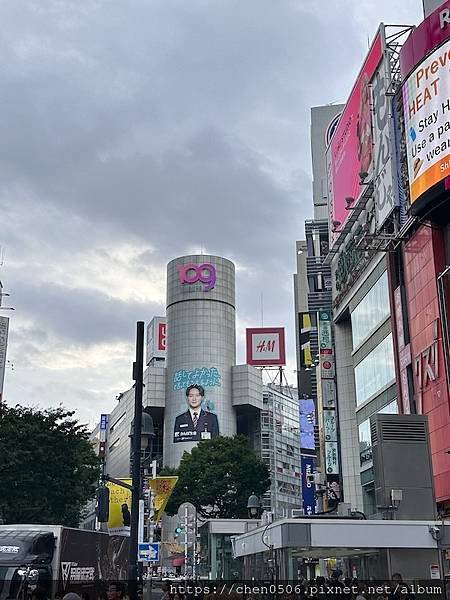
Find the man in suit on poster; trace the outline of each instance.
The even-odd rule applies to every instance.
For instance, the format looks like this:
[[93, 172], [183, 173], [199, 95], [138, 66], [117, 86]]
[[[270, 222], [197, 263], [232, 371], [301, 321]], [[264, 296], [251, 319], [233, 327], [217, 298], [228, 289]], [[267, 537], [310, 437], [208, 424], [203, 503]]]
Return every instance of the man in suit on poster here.
[[188, 406], [188, 410], [176, 417], [174, 428], [174, 443], [183, 442], [195, 442], [206, 439], [210, 439], [219, 435], [219, 428], [217, 416], [213, 413], [203, 410], [202, 405], [205, 394], [204, 388], [201, 385], [195, 384], [188, 387], [185, 392]]

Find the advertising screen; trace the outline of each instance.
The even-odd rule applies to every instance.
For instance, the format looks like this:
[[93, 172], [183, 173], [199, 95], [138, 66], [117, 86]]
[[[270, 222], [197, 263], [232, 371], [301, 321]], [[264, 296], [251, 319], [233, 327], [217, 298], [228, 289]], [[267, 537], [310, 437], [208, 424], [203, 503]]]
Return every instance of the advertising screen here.
[[[357, 200], [362, 190], [360, 173], [366, 173], [369, 177], [372, 172], [374, 142], [372, 132], [371, 99], [370, 82], [383, 56], [383, 37], [381, 29], [376, 36], [348, 100], [330, 144], [327, 154], [330, 202], [330, 213], [331, 221], [339, 222], [338, 230], [342, 227], [349, 216], [349, 212], [346, 207], [346, 198], [352, 198]], [[336, 239], [336, 234], [332, 235], [332, 242]]]
[[284, 328], [252, 328], [246, 330], [247, 354], [247, 364], [257, 366], [270, 366], [285, 365], [285, 335]]
[[196, 442], [213, 438], [220, 434], [218, 418], [215, 412], [215, 405], [214, 400], [217, 390], [221, 385], [221, 376], [219, 370], [214, 367], [210, 368], [202, 367], [188, 371], [183, 369], [175, 372], [173, 379], [173, 391], [180, 393], [180, 405], [184, 406], [183, 411], [175, 417], [173, 433], [173, 443], [188, 442]]
[[309, 457], [301, 457], [301, 469], [302, 491], [303, 509], [305, 515], [310, 515], [315, 513], [315, 484], [309, 480], [308, 476], [313, 474], [314, 470], [313, 459]]
[[410, 187], [410, 196], [412, 204], [433, 186], [450, 175], [450, 38], [416, 67], [406, 81], [403, 87], [403, 99], [407, 145], [407, 156]]
[[310, 398], [299, 400], [299, 410], [300, 432], [300, 446], [302, 449], [313, 450], [315, 449], [314, 434], [314, 427], [316, 422], [315, 415], [315, 407], [314, 400]]

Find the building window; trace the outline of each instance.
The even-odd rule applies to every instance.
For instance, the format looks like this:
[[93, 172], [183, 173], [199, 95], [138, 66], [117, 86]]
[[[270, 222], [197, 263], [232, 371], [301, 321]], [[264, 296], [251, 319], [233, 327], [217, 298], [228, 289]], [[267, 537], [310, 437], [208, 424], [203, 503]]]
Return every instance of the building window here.
[[[372, 448], [370, 424], [370, 418], [362, 422], [358, 427], [360, 456], [360, 465], [363, 466], [372, 460]], [[398, 414], [398, 409], [397, 400], [396, 399], [378, 411], [379, 413], [388, 414]]]
[[353, 350], [390, 315], [390, 309], [388, 283], [387, 272], [384, 272], [367, 294], [356, 307], [351, 314]]
[[362, 467], [368, 462], [372, 460], [372, 448], [370, 428], [370, 419], [367, 419], [359, 425], [358, 431], [359, 433], [360, 464]]
[[117, 426], [124, 418], [126, 414], [126, 412], [125, 412], [111, 425], [110, 430], [110, 434]]
[[356, 366], [354, 371], [355, 375], [356, 393], [357, 407], [373, 396], [389, 383], [395, 379], [395, 372], [392, 335], [391, 333], [385, 338]]
[[110, 453], [115, 450], [118, 446], [120, 441], [120, 438], [117, 438], [109, 447], [109, 453]]

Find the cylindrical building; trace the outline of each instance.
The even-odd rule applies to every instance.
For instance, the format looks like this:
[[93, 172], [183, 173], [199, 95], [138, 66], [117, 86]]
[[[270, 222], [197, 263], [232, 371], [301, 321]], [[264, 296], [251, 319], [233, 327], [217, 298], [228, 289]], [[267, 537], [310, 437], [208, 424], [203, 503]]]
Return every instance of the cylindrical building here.
[[231, 369], [235, 362], [235, 265], [230, 261], [220, 257], [208, 255], [189, 255], [172, 260], [167, 266], [167, 324], [166, 395], [164, 425], [164, 465], [177, 467], [184, 452], [189, 451], [202, 439], [210, 439], [218, 435], [234, 435], [236, 431], [236, 419], [232, 403]]

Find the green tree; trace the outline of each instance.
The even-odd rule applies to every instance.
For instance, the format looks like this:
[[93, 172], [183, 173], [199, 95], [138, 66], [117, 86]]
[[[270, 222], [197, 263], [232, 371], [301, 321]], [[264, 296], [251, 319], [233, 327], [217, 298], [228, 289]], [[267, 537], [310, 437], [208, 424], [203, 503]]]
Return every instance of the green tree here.
[[218, 437], [208, 440], [203, 440], [189, 453], [185, 452], [176, 473], [179, 479], [165, 511], [170, 515], [176, 514], [178, 508], [181, 503], [188, 501], [195, 505], [200, 516], [207, 518], [247, 518], [247, 499], [253, 492], [260, 497], [270, 486], [269, 472], [266, 464], [259, 459], [243, 435], [233, 437]]
[[94, 484], [98, 476], [98, 460], [91, 445], [86, 427], [73, 418], [74, 412], [66, 410], [62, 407], [44, 410], [18, 405], [14, 407], [3, 406], [0, 421], [0, 479], [2, 491], [0, 498], [0, 514], [6, 523], [25, 523], [58, 524], [69, 526], [78, 526], [83, 505], [95, 494]]

